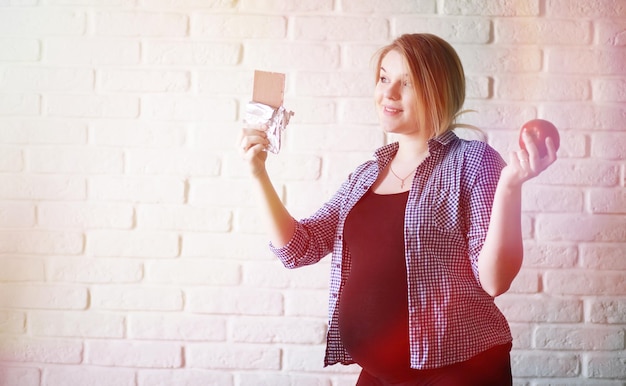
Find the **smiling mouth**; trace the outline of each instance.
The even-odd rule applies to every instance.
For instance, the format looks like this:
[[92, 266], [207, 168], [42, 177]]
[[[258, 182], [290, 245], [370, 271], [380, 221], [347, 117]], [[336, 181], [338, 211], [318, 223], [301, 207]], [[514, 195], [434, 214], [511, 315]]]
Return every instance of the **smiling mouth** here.
[[404, 111], [400, 109], [395, 109], [390, 107], [384, 106], [383, 109], [384, 112], [389, 113], [398, 113]]

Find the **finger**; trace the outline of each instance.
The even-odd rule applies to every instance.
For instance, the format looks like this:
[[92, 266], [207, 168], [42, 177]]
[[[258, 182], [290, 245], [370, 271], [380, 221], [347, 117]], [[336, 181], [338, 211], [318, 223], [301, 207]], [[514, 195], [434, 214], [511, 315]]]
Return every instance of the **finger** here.
[[547, 151], [547, 155], [548, 161], [547, 166], [551, 164], [556, 161], [557, 158], [556, 153], [557, 151], [556, 146], [554, 141], [551, 137], [547, 137], [545, 141]]

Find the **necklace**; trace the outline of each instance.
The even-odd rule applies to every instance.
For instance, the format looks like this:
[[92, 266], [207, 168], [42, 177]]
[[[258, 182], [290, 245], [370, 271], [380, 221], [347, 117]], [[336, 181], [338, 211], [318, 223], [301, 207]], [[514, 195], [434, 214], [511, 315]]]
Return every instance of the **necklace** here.
[[404, 178], [402, 178], [396, 174], [393, 170], [391, 166], [391, 164], [389, 164], [389, 168], [391, 172], [395, 177], [401, 181], [401, 189], [403, 189], [404, 188], [405, 182], [411, 175], [413, 175], [417, 168], [417, 167], [411, 171], [411, 173]]

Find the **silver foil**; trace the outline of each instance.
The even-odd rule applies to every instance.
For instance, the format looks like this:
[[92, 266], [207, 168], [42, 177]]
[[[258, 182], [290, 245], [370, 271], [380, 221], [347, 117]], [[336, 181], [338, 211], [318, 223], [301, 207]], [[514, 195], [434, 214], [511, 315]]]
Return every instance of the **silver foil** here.
[[244, 121], [249, 124], [267, 124], [268, 128], [267, 133], [269, 144], [266, 149], [275, 154], [279, 153], [281, 146], [281, 132], [286, 129], [290, 119], [294, 114], [292, 111], [288, 111], [282, 106], [276, 108], [263, 104], [255, 102], [249, 102], [246, 106], [245, 116]]

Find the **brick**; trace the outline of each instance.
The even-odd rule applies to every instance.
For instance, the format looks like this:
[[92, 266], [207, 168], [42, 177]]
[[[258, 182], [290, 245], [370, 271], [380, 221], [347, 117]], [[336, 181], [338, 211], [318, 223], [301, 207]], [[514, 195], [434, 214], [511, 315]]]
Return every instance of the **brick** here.
[[513, 339], [513, 349], [515, 350], [532, 349], [532, 344], [533, 326], [529, 324], [525, 323], [510, 323], [510, 328]]
[[470, 76], [466, 78], [466, 99], [488, 99], [492, 97], [493, 93], [493, 82], [491, 78], [486, 76]]
[[81, 365], [79, 366], [68, 366], [52, 368], [46, 368], [45, 373], [46, 385], [52, 386], [75, 385], [85, 385], [96, 384], [102, 386], [135, 386], [135, 371], [131, 369], [108, 368], [104, 368], [92, 366]]
[[255, 345], [237, 344], [218, 344], [194, 343], [186, 345], [186, 364], [191, 368], [206, 368], [214, 370], [228, 370], [232, 369], [245, 370], [278, 370], [281, 366], [281, 349], [273, 347]]
[[[295, 98], [287, 98], [284, 105], [290, 110], [294, 111], [295, 115], [290, 119], [290, 125], [286, 128], [298, 127], [294, 125], [305, 124], [320, 124], [337, 123], [337, 115], [338, 105], [335, 101], [324, 98], [322, 99], [302, 97], [297, 97]], [[370, 102], [373, 101], [369, 97]], [[369, 106], [372, 107], [373, 103]]]
[[[592, 136], [591, 147], [591, 156], [595, 158], [609, 160], [626, 160], [626, 139], [623, 134], [615, 133], [596, 133]], [[624, 198], [619, 202], [623, 202]]]
[[[202, 95], [238, 96], [244, 95], [251, 98], [253, 85], [254, 74], [254, 70], [242, 70], [237, 68], [221, 69], [209, 69], [211, 70], [201, 69], [197, 70], [196, 82], [198, 94]], [[287, 75], [287, 84], [289, 81], [289, 75]], [[292, 103], [290, 99], [290, 108]]]
[[94, 35], [105, 36], [146, 37], [181, 37], [186, 36], [189, 22], [188, 16], [179, 13], [153, 12], [130, 12], [111, 11], [107, 12], [96, 12], [93, 21]]
[[155, 231], [125, 230], [98, 230], [87, 232], [87, 244], [86, 251], [88, 255], [99, 257], [122, 257], [145, 258], [170, 258], [177, 257], [179, 253], [179, 238], [176, 233]]
[[133, 207], [129, 204], [125, 204], [88, 202], [40, 202], [37, 207], [37, 223], [41, 226], [48, 228], [59, 229], [70, 229], [99, 228], [128, 229], [132, 227], [134, 222], [134, 212]]
[[373, 151], [384, 144], [384, 134], [379, 127], [362, 127], [358, 128], [350, 126], [334, 126], [320, 127], [316, 129], [308, 128], [304, 130], [297, 131], [293, 131], [288, 144], [293, 151], [304, 152], [311, 152], [331, 149], [336, 152]]
[[581, 374], [581, 365], [579, 356], [574, 354], [561, 354], [548, 351], [538, 351], [536, 352], [521, 352], [516, 355], [511, 355], [511, 360], [512, 372], [514, 377], [575, 377]]
[[592, 43], [593, 32], [592, 23], [579, 20], [526, 18], [528, 19], [498, 19], [494, 21], [495, 42], [499, 44], [514, 44], [518, 45], [535, 44], [543, 46], [552, 45], [583, 45]]
[[158, 230], [178, 230], [197, 231], [220, 232], [228, 232], [232, 226], [232, 211], [220, 208], [206, 208], [187, 206], [171, 206], [170, 205], [142, 205], [137, 208], [137, 227], [141, 229]]
[[41, 57], [41, 46], [40, 41], [36, 39], [14, 38], [2, 37], [0, 40], [0, 61], [5, 62], [33, 62], [38, 61]]
[[[372, 81], [371, 73], [367, 72], [303, 72], [298, 74], [295, 80], [296, 84], [296, 93], [299, 95], [319, 97], [367, 97], [372, 98], [375, 84]], [[372, 101], [371, 106], [373, 106], [373, 99], [369, 99]]]
[[3, 176], [4, 183], [0, 185], [0, 197], [3, 199], [20, 199], [35, 200], [39, 199], [62, 200], [78, 200], [86, 198], [86, 187], [84, 178], [74, 177], [52, 176], [23, 175], [7, 175]]
[[538, 215], [536, 223], [536, 233], [538, 240], [553, 241], [560, 241], [567, 240], [571, 241], [604, 242], [623, 242], [626, 238], [626, 224], [623, 217], [618, 215], [603, 216], [577, 215]]
[[605, 324], [626, 324], [626, 300], [621, 297], [616, 298], [598, 297], [600, 298], [588, 299], [588, 305], [586, 319], [592, 323]]
[[127, 201], [132, 202], [176, 204], [184, 202], [185, 194], [185, 184], [182, 179], [175, 177], [168, 177], [136, 176], [132, 177], [118, 176], [93, 176], [89, 178], [88, 191], [89, 198], [102, 201]]
[[94, 87], [95, 79], [94, 71], [89, 69], [37, 67], [15, 67], [6, 69], [4, 78], [0, 78], [0, 85], [3, 90], [14, 92], [88, 92], [93, 91]]
[[508, 292], [513, 293], [523, 293], [530, 294], [537, 293], [541, 290], [540, 285], [540, 275], [538, 271], [526, 269], [522, 269], [518, 274], [512, 284]]
[[63, 120], [54, 120], [49, 118], [40, 120], [36, 119], [32, 120], [18, 119], [7, 119], [0, 120], [0, 142], [6, 144], [16, 143], [17, 144], [27, 144], [31, 145], [36, 144], [85, 144], [87, 141], [87, 125], [82, 122], [78, 122]]
[[241, 9], [248, 11], [257, 11], [283, 13], [288, 12], [319, 12], [326, 13], [334, 10], [333, 0], [321, 0], [313, 2], [304, 2], [297, 0], [241, 0], [239, 2]]
[[118, 149], [91, 147], [64, 147], [56, 146], [54, 147], [42, 147], [29, 149], [27, 157], [29, 170], [36, 173], [59, 173], [70, 174], [74, 173], [87, 174], [121, 174], [124, 170], [124, 154], [122, 150]]
[[139, 115], [139, 99], [134, 96], [85, 95], [49, 95], [45, 97], [45, 114], [54, 117], [98, 118], [137, 118]]
[[88, 311], [77, 312], [75, 311], [65, 311], [61, 312], [54, 310], [47, 312], [37, 311], [29, 313], [29, 331], [32, 335], [42, 337], [97, 338], [123, 338], [125, 334], [125, 317], [121, 315]]
[[619, 169], [616, 164], [599, 160], [586, 160], [582, 161], [566, 159], [562, 159], [558, 161], [536, 178], [534, 182], [539, 183], [552, 185], [581, 186], [611, 187], [617, 185], [619, 181]]
[[596, 37], [596, 41], [599, 45], [606, 46], [622, 46], [626, 45], [626, 35], [624, 32], [623, 22], [619, 19], [606, 19], [604, 20], [595, 20], [594, 22]]
[[25, 386], [40, 386], [41, 370], [37, 368], [16, 366], [12, 367], [7, 364], [3, 364], [2, 368], [0, 368], [0, 386], [12, 386], [16, 385]]
[[237, 142], [240, 132], [243, 126], [241, 112], [239, 111], [238, 121], [224, 122], [219, 124], [203, 122], [195, 124], [190, 128], [189, 141], [190, 147], [197, 150], [211, 151], [221, 155], [225, 150], [238, 151]]
[[583, 357], [583, 363], [586, 369], [587, 376], [593, 378], [622, 379], [620, 380], [626, 379], [626, 358], [621, 354], [589, 353]]
[[545, 292], [557, 295], [587, 295], [622, 296], [626, 295], [626, 272], [615, 272], [580, 270], [571, 271], [551, 270], [544, 273]]
[[[328, 288], [315, 290], [292, 290], [285, 292], [285, 315], [295, 317], [311, 318], [309, 317], [318, 318], [325, 322], [328, 316]], [[329, 279], [325, 279], [322, 283], [327, 283]], [[327, 278], [329, 275], [327, 272]]]
[[191, 21], [190, 35], [195, 38], [224, 39], [284, 39], [287, 34], [287, 20], [285, 16], [262, 15], [236, 14], [230, 14], [222, 15], [198, 13], [194, 15]]
[[316, 71], [333, 70], [339, 67], [340, 59], [340, 52], [338, 44], [322, 43], [311, 43], [303, 42], [293, 43], [285, 42], [277, 43], [255, 42], [253, 43], [245, 43], [244, 47], [243, 64], [249, 65], [253, 65], [257, 68], [276, 68], [276, 72], [283, 68], [298, 68], [301, 70], [312, 70]]
[[[282, 374], [279, 372], [265, 372], [261, 374], [257, 373], [244, 374], [240, 377], [241, 383], [247, 385], [252, 384], [260, 386], [289, 386], [293, 385], [304, 386], [333, 386], [332, 378], [330, 376], [298, 374]], [[350, 384], [355, 384], [356, 379]], [[343, 385], [348, 386], [349, 384]]]
[[[323, 360], [325, 351], [324, 345], [318, 345], [296, 346], [285, 346], [283, 357], [283, 368], [291, 373], [319, 371], [323, 364]], [[341, 366], [340, 368], [332, 369], [337, 372], [346, 373], [350, 371], [350, 367]]]
[[359, 41], [357, 42], [347, 42], [342, 45], [341, 67], [344, 69], [348, 69], [354, 71], [358, 70], [369, 71], [371, 72], [371, 80], [373, 85], [379, 75], [374, 73], [374, 63], [375, 55], [381, 47], [382, 44], [376, 44]]
[[378, 40], [382, 38], [386, 38], [389, 34], [389, 28], [388, 21], [384, 18], [371, 17], [365, 18], [332, 17], [322, 16], [298, 16], [293, 19], [293, 32], [296, 40], [326, 41], [347, 40], [360, 40], [365, 41]]
[[58, 257], [50, 261], [47, 266], [47, 270], [50, 280], [57, 282], [82, 283], [128, 283], [139, 282], [143, 277], [143, 268], [141, 263], [136, 261], [122, 261], [114, 258], [108, 259], [100, 258], [94, 259], [81, 256], [76, 258], [66, 258]]
[[133, 285], [100, 285], [91, 287], [91, 308], [97, 310], [138, 311], [180, 311], [183, 307], [183, 296], [181, 290], [175, 288]]
[[509, 130], [515, 128], [521, 127], [522, 123], [528, 120], [535, 118], [537, 113], [535, 108], [526, 104], [519, 104], [500, 102], [487, 102], [472, 100], [466, 102], [465, 109], [471, 109], [477, 111], [477, 113], [469, 113], [462, 115], [462, 119], [463, 123], [474, 125], [483, 130]]
[[535, 331], [535, 339], [536, 347], [540, 349], [557, 350], [598, 351], [614, 351], [624, 349], [624, 331], [617, 328], [598, 327], [582, 328], [579, 326], [573, 327], [551, 326], [539, 326]]
[[87, 308], [88, 296], [86, 288], [78, 286], [56, 285], [14, 284], [5, 284], [1, 286], [3, 296], [0, 299], [0, 307], [5, 308], [45, 309], [64, 310], [81, 310]]
[[538, 212], [542, 213], [551, 212], [561, 212], [579, 213], [583, 212], [585, 204], [584, 199], [584, 194], [579, 188], [574, 188], [547, 186], [529, 184], [524, 187], [522, 205], [522, 210], [526, 212]]
[[78, 341], [56, 340], [21, 337], [3, 339], [3, 348], [0, 352], [0, 361], [5, 361], [29, 363], [35, 363], [76, 364], [81, 363], [83, 355], [83, 350], [82, 343]]
[[137, 386], [168, 386], [173, 385], [196, 386], [235, 386], [233, 374], [229, 373], [216, 371], [206, 371], [187, 368], [183, 370], [142, 370], [137, 373]]
[[184, 285], [188, 284], [201, 285], [207, 285], [217, 287], [238, 285], [241, 280], [240, 268], [239, 264], [220, 261], [206, 261], [206, 259], [183, 259], [175, 261], [155, 261], [147, 263], [145, 268], [146, 274], [145, 281], [149, 283], [172, 284], [177, 284]]
[[[408, 33], [432, 33], [442, 38], [452, 44], [459, 43], [490, 43], [492, 32], [492, 25], [491, 21], [485, 18], [471, 17], [432, 17], [410, 16], [399, 16], [394, 18], [394, 36], [397, 36]], [[416, 2], [412, 4], [422, 4]]]
[[3, 268], [0, 272], [0, 282], [10, 282], [45, 281], [44, 265], [42, 261], [36, 260], [4, 257], [0, 260]]
[[35, 116], [39, 115], [41, 107], [41, 99], [39, 95], [29, 94], [13, 94], [11, 95], [5, 94], [0, 96], [0, 116]]
[[546, 14], [551, 16], [553, 15], [562, 18], [574, 18], [578, 17], [589, 18], [615, 17], [626, 16], [626, 8], [621, 0], [605, 0], [590, 2], [583, 0], [552, 0], [547, 3], [546, 10]]
[[338, 115], [336, 122], [348, 124], [374, 125], [378, 123], [378, 119], [374, 104], [371, 98], [349, 98], [351, 99], [346, 99], [339, 102], [337, 115]]
[[186, 292], [186, 310], [195, 313], [204, 313], [220, 315], [269, 315], [274, 316], [281, 315], [283, 311], [283, 296], [280, 291], [251, 289], [234, 287], [224, 287], [220, 288], [205, 288], [191, 289]]
[[126, 152], [127, 172], [134, 174], [159, 174], [182, 175], [189, 175], [207, 177], [218, 176], [221, 166], [220, 158], [213, 154], [204, 151], [192, 149], [170, 149], [167, 153], [160, 149], [133, 149]]
[[626, 78], [611, 78], [607, 79], [596, 79], [592, 81], [593, 93], [593, 100], [600, 102], [626, 102]]
[[589, 196], [588, 200], [591, 213], [600, 213], [604, 214], [619, 213], [626, 213], [626, 189], [623, 188], [619, 189], [602, 189], [592, 189], [588, 192]]
[[128, 316], [128, 337], [132, 339], [162, 340], [191, 341], [199, 341], [203, 342], [212, 341], [225, 341], [227, 337], [227, 326], [226, 319], [212, 316], [185, 314], [143, 313], [134, 313]]
[[516, 2], [493, 0], [484, 1], [480, 0], [449, 0], [444, 3], [443, 9], [443, 13], [447, 15], [470, 15], [493, 16], [538, 16], [540, 12], [540, 5], [538, 0], [531, 0], [524, 2]]
[[[2, 310], [0, 313], [0, 334], [3, 334], [3, 336], [14, 335], [19, 335], [25, 333], [26, 329], [26, 314], [22, 312], [17, 312], [13, 310], [9, 311]], [[0, 380], [3, 380], [2, 375], [2, 369], [0, 369]], [[1, 386], [5, 384], [0, 383]]]
[[211, 257], [217, 259], [246, 260], [263, 258], [266, 259], [275, 259], [269, 250], [267, 236], [263, 235], [257, 235], [226, 233], [194, 233], [190, 232], [182, 234], [182, 257]]
[[176, 65], [213, 66], [232, 66], [240, 63], [242, 47], [239, 43], [217, 42], [187, 41], [172, 41], [160, 40], [158, 41], [147, 41], [142, 44], [142, 62], [146, 64], [155, 65]]
[[227, 180], [216, 178], [197, 178], [190, 181], [189, 186], [188, 203], [194, 206], [215, 206], [223, 208], [246, 207], [250, 207], [257, 204], [254, 188], [250, 181], [242, 180]]
[[294, 154], [286, 154], [279, 157], [272, 157], [267, 162], [267, 167], [271, 174], [273, 179], [280, 181], [283, 180], [295, 181], [318, 180], [322, 171], [322, 160], [317, 156]]
[[175, 123], [153, 122], [149, 123], [136, 121], [118, 121], [112, 122], [101, 121], [95, 122], [91, 125], [91, 137], [94, 144], [102, 146], [117, 146], [137, 148], [149, 147], [162, 148], [176, 147], [184, 144], [188, 135], [186, 124], [182, 123]]
[[199, 9], [206, 8], [214, 11], [223, 10], [230, 10], [234, 9], [238, 2], [237, 0], [139, 0], [139, 5], [162, 8], [171, 8], [177, 10], [185, 8]]
[[43, 58], [46, 63], [73, 65], [131, 65], [138, 64], [140, 60], [141, 48], [139, 41], [101, 38], [49, 38], [44, 41]]
[[605, 244], [599, 243], [587, 243], [579, 245], [580, 253], [581, 266], [587, 268], [591, 268], [607, 270], [626, 270], [626, 259], [624, 259], [624, 254], [625, 246], [623, 242], [619, 243], [609, 243]]
[[514, 75], [515, 76], [499, 76], [495, 93], [497, 98], [507, 100], [536, 101], [582, 101], [591, 99], [591, 85], [587, 79], [576, 77], [571, 77], [549, 76], [551, 77]]
[[75, 36], [83, 34], [86, 28], [86, 14], [70, 10], [40, 9], [29, 8], [21, 9], [17, 9], [5, 8], [0, 15], [0, 36], [7, 36], [45, 37], [52, 36]]
[[510, 322], [572, 323], [583, 322], [583, 309], [582, 302], [576, 299], [568, 299], [556, 298], [545, 296], [534, 296], [522, 295], [506, 294], [496, 298], [496, 303]]
[[191, 76], [188, 72], [184, 71], [154, 70], [136, 70], [106, 69], [98, 71], [98, 82], [97, 89], [108, 92], [121, 92], [125, 93], [140, 92], [154, 93], [157, 92], [180, 93], [189, 91], [191, 86]]
[[604, 76], [613, 75], [622, 75], [626, 73], [626, 51], [613, 49], [568, 49], [556, 48], [549, 51], [547, 55], [547, 69], [549, 73], [570, 74], [603, 74]]
[[401, 0], [392, 0], [384, 2], [380, 2], [375, 0], [343, 0], [341, 3], [341, 10], [347, 13], [359, 13], [376, 14], [385, 13], [412, 14], [436, 14], [436, 0], [431, 0], [415, 2], [408, 2]]
[[182, 354], [183, 350], [179, 343], [161, 342], [152, 342], [118, 341], [113, 340], [103, 341], [93, 340], [85, 343], [85, 349], [86, 363], [101, 366], [129, 367], [150, 368], [180, 368], [182, 365]]
[[18, 172], [24, 170], [24, 157], [21, 149], [8, 147], [2, 147], [0, 150], [0, 171], [5, 172]]
[[293, 319], [281, 317], [280, 319], [266, 318], [239, 318], [233, 322], [231, 337], [234, 342], [249, 343], [268, 343], [305, 344], [320, 344], [325, 341], [326, 331], [326, 323], [322, 321]]
[[465, 45], [457, 47], [457, 51], [467, 74], [488, 74], [537, 72], [541, 70], [542, 66], [542, 53], [538, 48], [524, 47], [517, 47], [513, 48], [501, 47], [494, 47], [478, 45]]
[[84, 238], [83, 234], [74, 232], [63, 232], [40, 230], [18, 231], [4, 231], [0, 236], [0, 253], [8, 253], [31, 254], [41, 255], [54, 254], [69, 254], [74, 255], [83, 252], [84, 246]]
[[152, 120], [195, 121], [224, 122], [233, 121], [237, 119], [237, 102], [231, 99], [170, 96], [160, 96], [144, 96], [141, 101], [142, 117]]
[[569, 245], [563, 245], [556, 243], [540, 243], [529, 241], [524, 241], [524, 266], [527, 267], [564, 268], [570, 268], [575, 266], [578, 260], [578, 250], [576, 247]]
[[9, 201], [11, 202], [0, 202], [0, 227], [5, 228], [27, 228], [35, 226], [35, 207], [32, 203]]
[[127, 7], [136, 5], [137, 0], [108, 0], [106, 4], [104, 4], [99, 0], [46, 0], [46, 5], [78, 5], [101, 6], [120, 6], [122, 7], [127, 6]]

